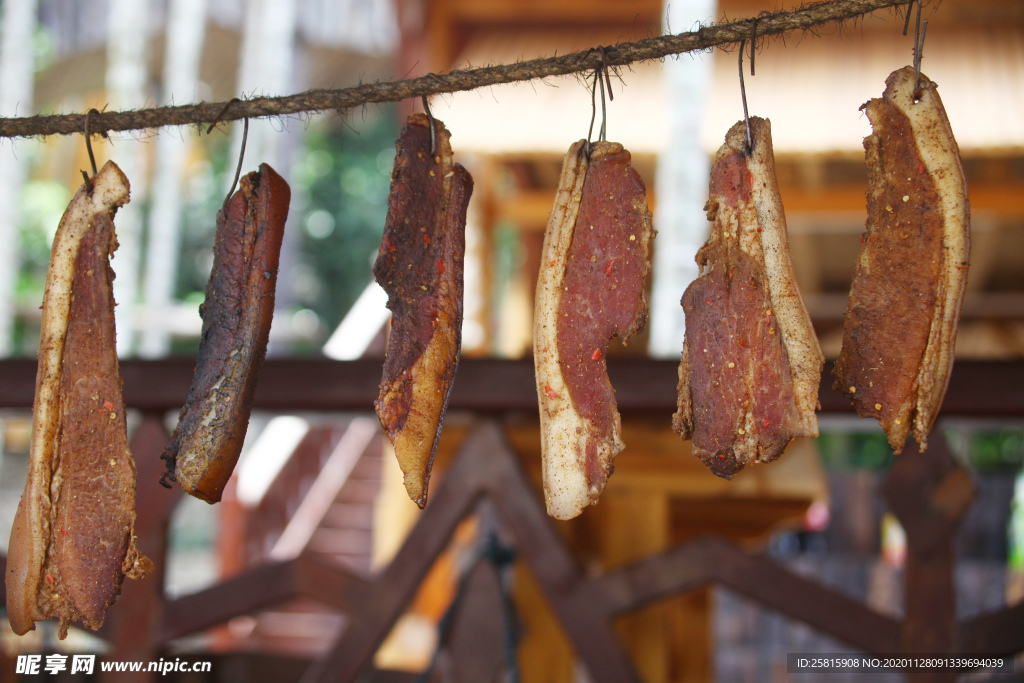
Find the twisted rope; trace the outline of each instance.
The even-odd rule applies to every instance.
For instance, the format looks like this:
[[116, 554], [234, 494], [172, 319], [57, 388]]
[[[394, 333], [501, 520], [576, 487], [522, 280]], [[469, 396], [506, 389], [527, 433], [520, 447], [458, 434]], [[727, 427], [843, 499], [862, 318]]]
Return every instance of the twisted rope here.
[[[701, 27], [695, 31], [660, 36], [557, 56], [456, 71], [388, 82], [380, 82], [342, 89], [319, 89], [282, 97], [256, 97], [238, 100], [225, 112], [226, 102], [218, 102], [148, 108], [130, 111], [93, 112], [89, 120], [90, 131], [101, 133], [209, 123], [216, 120], [225, 121], [347, 109], [367, 104], [398, 101], [408, 98], [466, 91], [492, 85], [540, 79], [663, 58], [672, 55], [730, 45], [754, 38], [784, 34], [799, 30], [812, 31], [819, 26], [851, 20], [881, 9], [906, 4], [906, 0], [829, 0], [808, 4], [794, 10], [765, 13], [755, 17]], [[0, 118], [0, 137], [24, 137], [82, 133], [86, 122], [85, 113], [11, 118]]]

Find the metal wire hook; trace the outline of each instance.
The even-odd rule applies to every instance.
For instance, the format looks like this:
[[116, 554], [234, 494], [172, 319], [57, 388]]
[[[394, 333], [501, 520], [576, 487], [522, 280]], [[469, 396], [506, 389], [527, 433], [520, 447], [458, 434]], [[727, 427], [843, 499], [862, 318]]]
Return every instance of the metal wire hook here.
[[596, 118], [596, 95], [599, 88], [601, 93], [601, 101], [602, 121], [599, 131], [599, 141], [606, 141], [607, 123], [606, 92], [609, 99], [613, 99], [609, 73], [607, 56], [603, 47], [598, 48], [602, 58], [602, 64], [595, 70], [594, 81], [591, 91], [592, 97], [592, 116], [586, 142], [586, 154], [589, 160], [591, 152], [591, 139]]
[[922, 31], [921, 19], [922, 5], [921, 0], [917, 0], [917, 7], [916, 26], [913, 51], [914, 57], [913, 63], [915, 70], [915, 86], [913, 96], [915, 102], [919, 101], [920, 85], [920, 69], [923, 50], [923, 46], [927, 30], [928, 21], [924, 20], [924, 26]]
[[749, 155], [753, 150], [752, 137], [749, 117], [746, 96], [743, 69], [743, 58], [746, 40], [742, 40], [740, 44], [738, 59], [738, 66], [742, 104], [745, 124], [746, 128], [746, 136], [747, 140], [746, 151]]
[[585, 146], [585, 153], [589, 161], [591, 152], [591, 144], [590, 140], [592, 136], [593, 129], [596, 118], [596, 98], [597, 82], [600, 77], [599, 72], [595, 72], [595, 80], [591, 89], [592, 99], [592, 115]]
[[750, 58], [751, 76], [755, 75], [756, 40], [756, 34], [758, 18], [754, 17], [752, 21], [751, 36], [751, 45]]
[[421, 98], [424, 110], [428, 120], [430, 131], [430, 148], [429, 152], [431, 159], [436, 155], [436, 142], [435, 121], [429, 107], [427, 95], [422, 95]]
[[244, 120], [243, 136], [238, 161], [235, 174], [232, 185], [224, 201], [225, 206], [234, 193], [240, 177], [246, 147], [249, 128], [249, 119], [247, 116]]
[[609, 64], [605, 48], [601, 45], [598, 49], [601, 56], [602, 64], [600, 68], [604, 75], [604, 81], [606, 85], [609, 100], [614, 102], [614, 96], [612, 90], [609, 72]]
[[[99, 113], [98, 109], [92, 108], [86, 113], [84, 123], [84, 134], [87, 151], [93, 176], [97, 175], [97, 168], [93, 150], [91, 144], [90, 120], [93, 113]], [[92, 188], [92, 179], [85, 171], [81, 171], [91, 194]]]
[[[226, 206], [231, 197], [234, 193], [240, 177], [247, 141], [249, 126], [249, 117], [244, 117], [244, 123], [243, 134], [238, 161], [234, 178], [231, 186], [221, 206]], [[229, 108], [235, 103], [240, 102], [240, 98], [233, 98], [224, 105], [224, 107], [218, 115], [211, 123], [207, 130], [207, 134], [211, 133], [215, 127], [225, 115]]]
[[[234, 180], [231, 181], [231, 188], [227, 190], [227, 194], [221, 206], [226, 206], [231, 197], [234, 193], [234, 188], [239, 187], [239, 180], [242, 176], [242, 161], [246, 156], [246, 143], [249, 139], [249, 116], [244, 119], [246, 127], [242, 129], [242, 147], [239, 153], [239, 164], [234, 171]], [[210, 127], [206, 129], [206, 134], [209, 135], [231, 107], [231, 104], [243, 101], [237, 97], [231, 97], [217, 116], [210, 124]]]
[[207, 130], [207, 135], [211, 134], [214, 128], [222, 119], [232, 105], [240, 101], [240, 99], [236, 97], [228, 101], [218, 115], [211, 123]]

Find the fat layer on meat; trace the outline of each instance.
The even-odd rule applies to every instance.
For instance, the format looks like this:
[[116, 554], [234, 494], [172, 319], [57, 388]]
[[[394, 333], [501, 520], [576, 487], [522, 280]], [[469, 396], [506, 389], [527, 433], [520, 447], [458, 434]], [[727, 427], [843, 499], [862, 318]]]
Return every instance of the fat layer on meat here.
[[934, 83], [921, 73], [918, 85], [914, 67], [907, 66], [890, 74], [882, 98], [873, 99], [864, 106], [874, 130], [864, 141], [868, 173], [868, 220], [854, 274], [844, 329], [843, 347], [834, 371], [836, 389], [848, 394], [861, 417], [877, 417], [896, 453], [900, 453], [910, 430], [923, 449], [947, 388], [953, 361], [953, 348], [969, 262], [969, 203], [958, 148]]
[[748, 463], [774, 461], [794, 436], [818, 436], [816, 409], [823, 356], [797, 285], [788, 248], [787, 228], [776, 181], [769, 120], [750, 116], [752, 149], [747, 149], [746, 126], [742, 120], [730, 129], [713, 165], [707, 213], [712, 233], [697, 255], [701, 276], [688, 287], [681, 301], [686, 315], [686, 333], [679, 371], [678, 408], [672, 424], [683, 439], [693, 439], [693, 452], [716, 474], [728, 479]]

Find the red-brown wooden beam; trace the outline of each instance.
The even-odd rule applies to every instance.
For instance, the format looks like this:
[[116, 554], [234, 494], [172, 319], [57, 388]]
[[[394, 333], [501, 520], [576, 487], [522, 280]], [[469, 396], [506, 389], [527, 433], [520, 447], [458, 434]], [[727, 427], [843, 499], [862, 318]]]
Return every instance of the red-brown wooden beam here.
[[249, 614], [300, 597], [307, 597], [329, 605], [341, 611], [358, 610], [365, 608], [362, 598], [367, 589], [367, 582], [350, 574], [330, 560], [308, 553], [293, 559], [261, 565], [216, 584], [208, 589], [166, 602], [163, 608], [163, 626], [158, 640], [162, 643], [224, 623], [235, 617]]
[[522, 552], [595, 683], [638, 683], [637, 674], [600, 607], [600, 600], [588, 590], [589, 585], [543, 509], [543, 505], [521, 471], [497, 424], [483, 423], [467, 439], [421, 517], [390, 565], [364, 592], [365, 609], [348, 612], [349, 621], [339, 641], [326, 656], [313, 663], [303, 678], [303, 683], [347, 682], [356, 680], [369, 666], [370, 659], [447, 543], [458, 522], [473, 511], [474, 504], [484, 494], [493, 499], [519, 541], [518, 549]]
[[1013, 606], [996, 611], [982, 614], [961, 623], [960, 632], [960, 651], [966, 653], [987, 654], [1004, 656], [1024, 650], [1024, 601]]
[[766, 557], [746, 554], [733, 544], [718, 537], [703, 537], [593, 579], [594, 594], [601, 596], [609, 615], [634, 610], [654, 601], [694, 590], [711, 583], [722, 585], [762, 605], [798, 620], [867, 652], [888, 653], [900, 651], [900, 622], [873, 610], [865, 604], [800, 575]]
[[[956, 596], [954, 572], [956, 530], [974, 495], [974, 488], [968, 472], [951, 454], [941, 434], [935, 434], [924, 452], [911, 440], [883, 481], [881, 493], [907, 533], [907, 558], [903, 573], [905, 617], [902, 626], [900, 653], [928, 655], [956, 652]], [[958, 672], [945, 670], [917, 670], [906, 673], [908, 683], [954, 683]]]
[[610, 616], [602, 610], [602, 600], [569, 551], [550, 518], [545, 513], [544, 506], [533, 487], [526, 479], [514, 453], [506, 442], [498, 425], [492, 422], [478, 429], [474, 436], [480, 440], [480, 452], [490, 454], [478, 467], [487, 471], [486, 484], [489, 496], [497, 505], [501, 515], [518, 540], [517, 549], [524, 557], [571, 641], [581, 662], [587, 667], [589, 679], [596, 682], [638, 683], [640, 679], [612, 626]]
[[[265, 361], [255, 396], [255, 408], [273, 410], [371, 411], [379, 392], [382, 360], [334, 361], [323, 359], [270, 360]], [[532, 360], [463, 359], [460, 363], [448, 408], [483, 414], [538, 411]], [[945, 416], [1024, 416], [1024, 361], [957, 361], [941, 414]], [[622, 414], [672, 414], [676, 406], [677, 361], [611, 359], [609, 373]], [[128, 407], [149, 412], [178, 411], [186, 398], [195, 365], [191, 358], [154, 361], [128, 360], [121, 362], [125, 399]], [[36, 361], [31, 359], [0, 360], [0, 408], [30, 408], [35, 388]], [[852, 413], [848, 399], [832, 390], [831, 363], [825, 364], [820, 391], [821, 411], [827, 413]]]

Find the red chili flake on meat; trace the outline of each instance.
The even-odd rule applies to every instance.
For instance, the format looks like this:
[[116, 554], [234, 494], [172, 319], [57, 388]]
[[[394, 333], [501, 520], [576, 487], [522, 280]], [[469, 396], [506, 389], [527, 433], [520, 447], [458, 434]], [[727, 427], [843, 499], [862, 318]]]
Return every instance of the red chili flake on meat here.
[[725, 459], [726, 457], [727, 456], [723, 453], [720, 453], [716, 456], [720, 459]]
[[550, 260], [548, 264], [550, 268], [551, 267], [554, 267], [556, 263], [556, 261], [554, 260]]
[[595, 361], [596, 361], [600, 360], [601, 356], [601, 350], [599, 349], [595, 349], [591, 355], [591, 359]]
[[68, 533], [66, 529], [62, 527], [60, 530], [61, 535], [65, 537], [69, 536], [68, 535]]
[[51, 584], [55, 583], [53, 576], [49, 573], [48, 572], [45, 576], [46, 580]]
[[920, 174], [925, 172], [925, 166], [923, 162], [919, 164], [918, 169], [918, 173]]
[[706, 305], [712, 305], [713, 303], [711, 299], [706, 299], [705, 301]]
[[762, 233], [763, 231], [762, 227], [760, 226], [758, 226], [757, 231], [758, 233]]
[[446, 271], [445, 270], [443, 263], [441, 259], [437, 259], [438, 275], [442, 274]]
[[549, 385], [545, 385], [544, 389], [549, 398], [553, 399], [557, 398], [558, 394]]
[[104, 401], [103, 406], [104, 409], [109, 410], [107, 411], [113, 410], [114, 406], [111, 402], [107, 401]]
[[746, 338], [742, 336], [738, 338], [737, 342], [740, 347], [745, 348], [747, 347], [747, 343]]
[[616, 259], [612, 259], [608, 265], [604, 270], [605, 274], [607, 275], [611, 275]]
[[425, 245], [429, 245], [431, 243], [429, 235], [425, 234], [423, 236], [423, 240]]
[[765, 417], [763, 421], [763, 427], [767, 430], [770, 426], [770, 421], [768, 417]]

